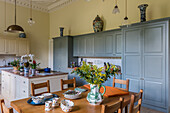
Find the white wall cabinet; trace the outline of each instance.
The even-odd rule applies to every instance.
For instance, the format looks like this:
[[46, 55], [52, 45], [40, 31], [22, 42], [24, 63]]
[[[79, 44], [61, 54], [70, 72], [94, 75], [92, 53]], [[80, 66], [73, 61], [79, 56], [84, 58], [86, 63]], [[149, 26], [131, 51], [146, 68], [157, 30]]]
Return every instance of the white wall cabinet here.
[[29, 54], [29, 40], [27, 39], [13, 38], [0, 38], [0, 54], [14, 54], [18, 56], [23, 56], [21, 55]]
[[17, 39], [17, 56], [21, 56], [27, 54], [29, 54], [29, 40], [25, 39]]
[[[33, 78], [31, 79], [14, 74], [11, 73], [6, 71], [2, 71], [2, 87], [1, 85], [2, 92], [2, 96], [6, 99], [10, 101], [18, 99], [21, 99], [30, 97], [31, 93], [31, 83], [39, 83], [46, 82], [48, 79], [50, 82], [50, 88], [51, 92], [61, 91], [60, 80], [62, 79], [66, 80], [68, 79], [68, 75], [61, 75], [45, 77], [37, 78]], [[46, 90], [46, 88], [38, 90], [35, 91], [35, 93], [45, 92], [43, 91]], [[65, 84], [64, 88], [68, 88], [67, 84], [66, 86]]]

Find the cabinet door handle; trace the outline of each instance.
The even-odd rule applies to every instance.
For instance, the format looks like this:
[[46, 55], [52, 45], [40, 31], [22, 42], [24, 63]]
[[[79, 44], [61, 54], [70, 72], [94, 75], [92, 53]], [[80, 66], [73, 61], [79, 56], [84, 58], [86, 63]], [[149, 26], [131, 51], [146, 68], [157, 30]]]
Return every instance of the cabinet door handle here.
[[25, 80], [23, 83], [25, 84]]
[[144, 78], [140, 78], [140, 80], [144, 80]]
[[26, 92], [24, 91], [23, 91], [24, 93]]

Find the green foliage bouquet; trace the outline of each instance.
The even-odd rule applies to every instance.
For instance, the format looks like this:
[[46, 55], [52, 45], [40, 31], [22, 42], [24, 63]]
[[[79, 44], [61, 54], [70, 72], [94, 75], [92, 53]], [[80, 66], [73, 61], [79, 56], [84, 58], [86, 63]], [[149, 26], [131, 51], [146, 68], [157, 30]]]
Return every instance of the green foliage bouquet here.
[[89, 65], [84, 62], [83, 61], [83, 65], [80, 67], [75, 67], [73, 71], [71, 72], [77, 74], [81, 77], [79, 78], [81, 78], [85, 80], [87, 82], [91, 84], [96, 84], [101, 85], [99, 84], [103, 83], [108, 80], [108, 78], [112, 77], [110, 76], [116, 76], [114, 75], [118, 74], [119, 68], [114, 65], [110, 64], [112, 65], [106, 64], [105, 67], [98, 68], [96, 65]]

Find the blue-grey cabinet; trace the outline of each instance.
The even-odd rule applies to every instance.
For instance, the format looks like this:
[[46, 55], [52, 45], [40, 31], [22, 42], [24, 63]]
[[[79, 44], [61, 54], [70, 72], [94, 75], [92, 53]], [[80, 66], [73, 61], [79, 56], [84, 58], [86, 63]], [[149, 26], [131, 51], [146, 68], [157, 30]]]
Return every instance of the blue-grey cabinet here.
[[74, 47], [73, 51], [73, 55], [76, 56], [82, 57], [85, 56], [94, 56], [94, 35], [85, 35], [81, 36], [75, 36], [73, 40], [73, 47]]
[[122, 38], [120, 30], [114, 30], [112, 31], [103, 32], [92, 34], [88, 34], [80, 36], [75, 36], [73, 40], [74, 50], [74, 56], [86, 57], [121, 57], [122, 48], [121, 45], [122, 43], [121, 36]]
[[73, 40], [71, 36], [67, 36], [63, 37], [53, 38], [54, 42], [53, 40], [54, 57], [53, 55], [54, 61], [53, 67], [54, 65], [53, 69], [56, 71], [58, 71], [67, 72], [68, 70], [68, 66], [69, 68], [71, 64], [69, 63], [72, 62], [77, 62], [77, 58], [74, 58], [73, 55]]
[[77, 37], [74, 37], [73, 44], [73, 49], [74, 47], [73, 52], [74, 57], [75, 56], [79, 56], [79, 40], [81, 40]]
[[85, 46], [86, 44], [86, 52], [85, 56], [94, 56], [94, 35], [90, 35], [84, 39], [86, 40], [85, 44], [86, 42]]
[[105, 56], [105, 42], [104, 35], [101, 33], [99, 33], [95, 35], [94, 38], [94, 43], [95, 41], [94, 45], [94, 49], [95, 53], [94, 52], [95, 56], [100, 56], [98, 57]]
[[169, 109], [168, 101], [169, 99], [169, 91], [168, 93], [169, 84], [168, 86], [169, 73], [167, 73], [169, 65], [168, 61], [169, 57], [166, 55], [169, 54], [169, 46], [167, 40], [168, 42], [169, 36], [165, 33], [170, 31], [168, 31], [167, 26], [169, 26], [166, 21], [162, 22], [155, 22], [147, 24], [141, 25], [132, 26], [127, 28], [123, 28], [122, 30], [123, 34], [122, 41], [123, 43], [122, 48], [123, 46], [122, 68], [123, 78], [126, 79], [130, 79], [130, 91], [135, 92], [139, 92], [142, 88], [144, 92], [143, 99], [143, 106], [149, 107], [155, 109], [163, 111], [168, 113]]

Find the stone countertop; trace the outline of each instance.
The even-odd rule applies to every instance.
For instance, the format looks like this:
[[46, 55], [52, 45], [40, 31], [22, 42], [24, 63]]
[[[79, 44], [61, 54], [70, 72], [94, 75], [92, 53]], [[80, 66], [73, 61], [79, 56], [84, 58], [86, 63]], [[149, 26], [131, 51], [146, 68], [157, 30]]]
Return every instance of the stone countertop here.
[[14, 66], [0, 66], [0, 68], [7, 68], [11, 67], [12, 68]]
[[22, 72], [11, 70], [13, 69], [9, 69], [7, 70], [3, 70], [1, 71], [9, 72], [9, 73], [24, 77], [29, 79], [38, 78], [45, 77], [58, 76], [65, 75], [69, 73], [62, 72], [52, 71], [48, 73], [43, 72], [45, 71], [39, 71], [41, 72], [37, 74], [32, 76], [32, 74], [30, 73], [24, 74], [24, 72], [20, 73]]

